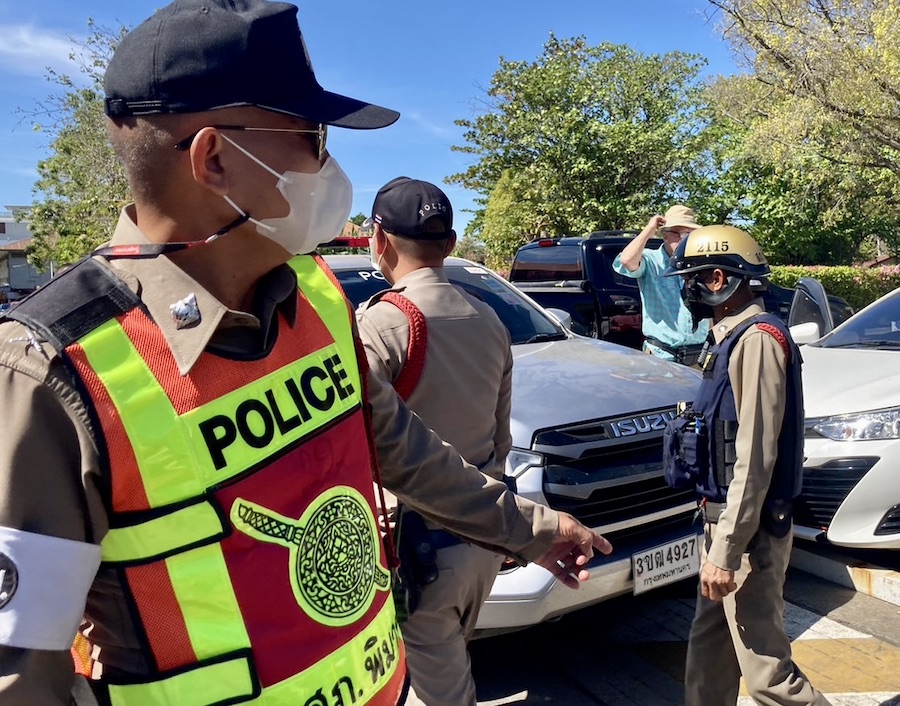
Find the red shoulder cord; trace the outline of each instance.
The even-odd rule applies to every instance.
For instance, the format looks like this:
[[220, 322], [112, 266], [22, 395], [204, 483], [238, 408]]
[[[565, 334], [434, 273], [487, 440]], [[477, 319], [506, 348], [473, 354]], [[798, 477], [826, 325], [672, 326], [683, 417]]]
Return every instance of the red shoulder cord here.
[[782, 330], [772, 324], [766, 323], [756, 323], [757, 328], [771, 335], [779, 344], [785, 353], [787, 361], [790, 364], [791, 356], [791, 349], [786, 336]]
[[409, 339], [407, 351], [407, 358], [401, 371], [393, 385], [398, 394], [404, 401], [408, 400], [415, 389], [423, 371], [426, 357], [427, 341], [427, 324], [425, 316], [417, 306], [407, 298], [398, 292], [388, 292], [378, 300], [389, 302], [401, 310], [407, 317], [409, 324]]

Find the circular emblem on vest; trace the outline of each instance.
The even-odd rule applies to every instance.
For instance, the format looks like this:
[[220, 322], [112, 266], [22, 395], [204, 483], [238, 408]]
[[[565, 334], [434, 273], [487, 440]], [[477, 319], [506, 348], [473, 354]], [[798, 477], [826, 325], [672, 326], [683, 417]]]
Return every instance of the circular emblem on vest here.
[[231, 507], [231, 519], [237, 529], [259, 540], [284, 545], [290, 550], [290, 580], [297, 603], [311, 619], [332, 626], [342, 626], [357, 621], [372, 604], [376, 590], [388, 591], [390, 584], [390, 574], [379, 564], [380, 536], [372, 512], [364, 497], [352, 487], [339, 486], [323, 493], [310, 505], [299, 520], [292, 520], [248, 501], [238, 498]]
[[0, 553], [0, 611], [9, 603], [16, 591], [18, 584], [18, 571], [14, 563], [7, 555]]

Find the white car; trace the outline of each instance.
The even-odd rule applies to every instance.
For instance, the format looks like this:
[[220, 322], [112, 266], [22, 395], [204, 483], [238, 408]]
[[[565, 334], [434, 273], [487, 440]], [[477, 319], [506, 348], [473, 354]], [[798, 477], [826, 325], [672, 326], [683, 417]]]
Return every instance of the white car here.
[[[696, 499], [693, 492], [676, 492], [665, 485], [662, 469], [662, 431], [679, 400], [692, 400], [701, 379], [696, 371], [608, 342], [576, 335], [562, 326], [563, 311], [554, 316], [490, 270], [467, 260], [448, 258], [444, 265], [450, 281], [491, 305], [510, 332], [514, 359], [510, 426], [514, 446], [507, 459], [507, 474], [515, 476], [520, 495], [570, 513], [608, 538], [615, 548], [612, 556], [597, 555], [590, 565], [591, 578], [576, 591], [562, 586], [549, 572], [534, 564], [522, 568], [510, 561], [500, 572], [479, 617], [477, 629], [484, 635], [528, 626], [625, 593], [639, 593], [696, 574], [699, 567], [698, 526], [695, 521]], [[354, 306], [388, 286], [379, 272], [374, 272], [369, 257], [357, 255], [326, 255], [326, 259]]]
[[900, 289], [894, 290], [832, 329], [827, 303], [823, 305], [824, 292], [815, 280], [801, 280], [788, 322], [795, 340], [802, 345], [805, 418], [804, 476], [802, 496], [795, 509], [795, 535], [805, 539], [822, 540], [845, 547], [876, 549], [900, 549]]

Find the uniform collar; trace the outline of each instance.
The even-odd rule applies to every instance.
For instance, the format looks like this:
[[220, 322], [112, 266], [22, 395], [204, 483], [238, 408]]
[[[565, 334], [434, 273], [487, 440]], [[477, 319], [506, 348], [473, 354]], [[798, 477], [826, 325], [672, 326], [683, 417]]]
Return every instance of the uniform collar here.
[[744, 321], [754, 316], [765, 313], [764, 304], [762, 298], [754, 298], [741, 309], [712, 325], [711, 329], [717, 345], [738, 325]]
[[393, 285], [390, 289], [404, 288], [414, 284], [433, 283], [447, 283], [448, 281], [444, 268], [422, 267], [406, 274]]
[[[236, 327], [260, 329], [262, 325], [256, 314], [229, 309], [165, 255], [152, 258], [117, 258], [110, 261], [110, 265], [138, 294], [153, 320], [158, 326], [175, 360], [181, 375], [187, 375], [218, 331]], [[296, 279], [287, 266], [274, 270], [260, 280], [256, 298], [258, 311], [269, 320], [262, 322], [268, 327], [276, 316], [276, 310], [281, 311], [292, 326], [296, 317]], [[122, 212], [109, 245], [146, 244], [150, 242], [134, 221], [134, 206], [128, 206]], [[191, 296], [195, 297], [200, 318], [194, 325], [178, 329], [169, 306]], [[282, 269], [290, 273], [290, 287], [287, 281]]]

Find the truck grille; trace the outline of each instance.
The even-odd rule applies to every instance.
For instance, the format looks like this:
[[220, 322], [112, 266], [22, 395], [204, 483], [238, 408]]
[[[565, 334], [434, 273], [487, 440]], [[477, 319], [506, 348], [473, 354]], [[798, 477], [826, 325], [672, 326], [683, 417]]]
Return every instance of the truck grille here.
[[[570, 513], [586, 525], [592, 527], [616, 526], [612, 531], [617, 532], [638, 528], [652, 530], [652, 523], [685, 512], [685, 504], [694, 504], [695, 498], [693, 491], [676, 492], [665, 484], [662, 469], [662, 435], [665, 424], [675, 413], [670, 409], [646, 411], [632, 415], [543, 430], [535, 434], [533, 449], [544, 454], [547, 459], [544, 494], [550, 507]], [[652, 520], [643, 518], [656, 514]]]
[[545, 492], [549, 506], [554, 509], [570, 513], [588, 527], [599, 527], [639, 518], [646, 515], [675, 508], [686, 503], [694, 502], [696, 496], [693, 491], [677, 492], [668, 487], [661, 474], [657, 477], [645, 479], [637, 482], [620, 484], [596, 490], [587, 499], [583, 500]]
[[638, 544], [645, 545], [649, 541], [662, 535], [670, 535], [678, 532], [686, 535], [696, 530], [698, 526], [694, 511], [688, 511], [658, 520], [641, 524], [627, 529], [610, 532], [604, 532], [603, 536], [613, 545], [614, 550]]
[[794, 519], [796, 524], [808, 527], [827, 529], [839, 507], [860, 480], [878, 461], [878, 457], [858, 457], [831, 460], [818, 467], [805, 467], [801, 494], [795, 504]]

